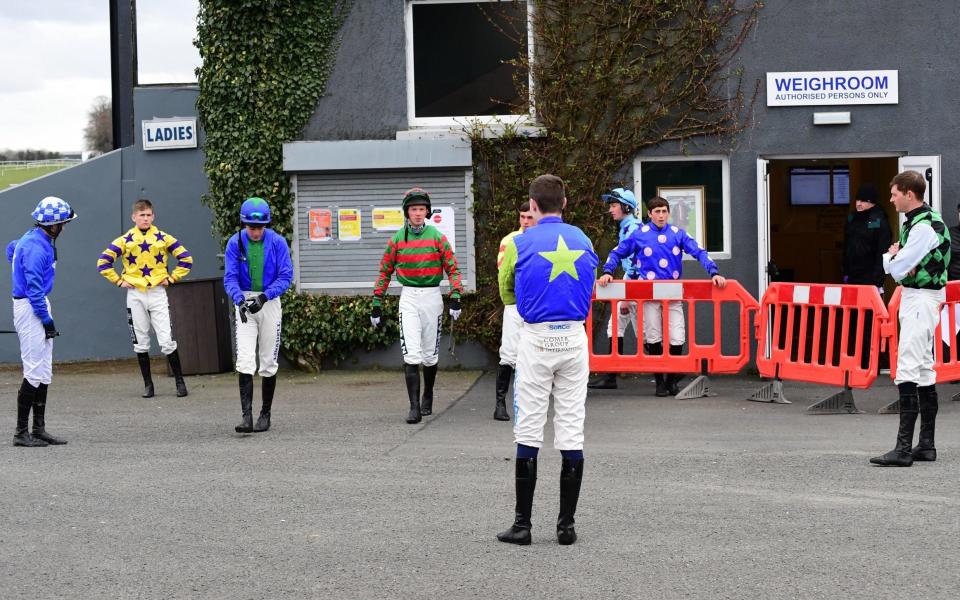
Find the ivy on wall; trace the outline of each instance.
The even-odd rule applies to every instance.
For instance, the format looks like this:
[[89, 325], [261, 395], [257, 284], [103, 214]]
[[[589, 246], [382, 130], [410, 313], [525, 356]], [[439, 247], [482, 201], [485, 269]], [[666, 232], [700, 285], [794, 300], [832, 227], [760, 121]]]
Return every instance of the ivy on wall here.
[[640, 151], [671, 141], [686, 144], [705, 139], [731, 146], [745, 126], [760, 82], [745, 94], [734, 58], [757, 19], [763, 2], [682, 0], [612, 0], [594, 3], [578, 0], [532, 0], [535, 63], [523, 56], [514, 61], [521, 68], [514, 84], [527, 96], [527, 72], [532, 74], [537, 119], [546, 132], [540, 138], [528, 138], [511, 131], [498, 139], [486, 138], [481, 130], [470, 131], [474, 160], [474, 208], [478, 292], [464, 298], [464, 331], [493, 350], [499, 345], [500, 301], [497, 291], [495, 258], [501, 236], [517, 228], [517, 206], [528, 197], [528, 184], [536, 175], [549, 172], [565, 179], [568, 204], [564, 219], [581, 227], [594, 242], [602, 258], [616, 242], [616, 232], [599, 197], [605, 190], [622, 185], [632, 188], [632, 181], [622, 180], [626, 167]]
[[349, 10], [350, 0], [200, 0], [196, 44], [202, 60], [197, 76], [200, 89], [197, 108], [206, 135], [204, 168], [211, 190], [202, 200], [213, 210], [215, 231], [223, 244], [239, 227], [239, 208], [245, 198], [256, 196], [268, 199], [273, 213], [272, 227], [289, 239], [291, 235], [293, 201], [287, 179], [282, 169], [282, 144], [298, 139], [322, 95], [336, 56], [338, 33]]

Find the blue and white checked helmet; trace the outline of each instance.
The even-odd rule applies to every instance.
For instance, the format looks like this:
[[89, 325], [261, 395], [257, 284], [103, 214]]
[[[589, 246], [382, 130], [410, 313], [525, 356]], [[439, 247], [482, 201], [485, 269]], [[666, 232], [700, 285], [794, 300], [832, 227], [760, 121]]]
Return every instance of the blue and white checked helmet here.
[[77, 214], [73, 210], [68, 203], [60, 198], [52, 196], [48, 196], [41, 200], [31, 215], [35, 221], [41, 225], [51, 225], [68, 222], [76, 218]]

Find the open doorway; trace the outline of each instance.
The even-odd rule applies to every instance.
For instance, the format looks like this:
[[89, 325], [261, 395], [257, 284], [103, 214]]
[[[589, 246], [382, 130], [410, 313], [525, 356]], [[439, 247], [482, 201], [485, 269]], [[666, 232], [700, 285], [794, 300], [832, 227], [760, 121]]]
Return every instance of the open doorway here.
[[[843, 284], [844, 228], [849, 216], [856, 210], [854, 204], [856, 192], [861, 185], [870, 184], [876, 189], [878, 197], [877, 205], [886, 213], [892, 239], [897, 239], [898, 215], [889, 201], [888, 183], [898, 172], [898, 157], [856, 158], [830, 158], [774, 159], [769, 161], [768, 173], [769, 245], [770, 251], [768, 273], [772, 281]], [[888, 293], [892, 291], [893, 284], [888, 280]]]

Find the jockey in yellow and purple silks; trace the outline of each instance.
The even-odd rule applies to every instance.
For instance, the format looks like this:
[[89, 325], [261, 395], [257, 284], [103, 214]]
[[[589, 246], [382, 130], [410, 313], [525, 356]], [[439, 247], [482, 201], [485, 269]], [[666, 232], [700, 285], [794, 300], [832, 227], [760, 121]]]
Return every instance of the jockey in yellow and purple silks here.
[[[144, 198], [133, 203], [132, 220], [136, 225], [115, 240], [99, 255], [97, 271], [115, 286], [127, 289], [126, 307], [131, 338], [139, 363], [145, 386], [143, 397], [153, 397], [154, 388], [150, 372], [149, 352], [151, 344], [149, 333], [151, 325], [156, 333], [161, 350], [167, 357], [175, 378], [178, 398], [188, 394], [182, 374], [176, 342], [172, 337], [166, 287], [182, 279], [190, 272], [193, 262], [191, 255], [176, 238], [153, 225], [154, 215], [152, 203]], [[172, 271], [167, 270], [167, 256], [169, 252], [178, 262]], [[123, 274], [119, 276], [115, 269], [115, 261], [122, 259]]]

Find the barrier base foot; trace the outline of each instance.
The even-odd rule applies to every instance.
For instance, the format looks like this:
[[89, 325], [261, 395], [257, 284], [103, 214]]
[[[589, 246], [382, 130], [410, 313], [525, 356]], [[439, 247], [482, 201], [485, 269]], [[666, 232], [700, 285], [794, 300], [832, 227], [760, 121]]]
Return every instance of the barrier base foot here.
[[878, 412], [880, 414], [899, 414], [900, 410], [899, 398], [898, 399], [879, 409]]
[[821, 401], [809, 406], [806, 410], [808, 414], [862, 414], [865, 412], [858, 409], [855, 404], [852, 389], [846, 387], [841, 391]]
[[951, 398], [952, 401], [960, 401], [960, 392], [954, 394]]
[[764, 402], [784, 404], [792, 404], [785, 396], [783, 392], [783, 381], [778, 379], [764, 385], [751, 395], [747, 400], [758, 402]]
[[675, 396], [676, 399], [691, 399], [716, 396], [717, 394], [709, 391], [709, 378], [704, 375], [699, 375], [694, 379]]

